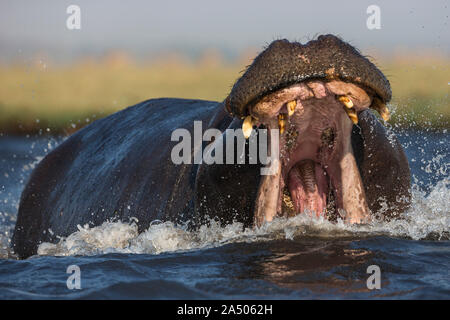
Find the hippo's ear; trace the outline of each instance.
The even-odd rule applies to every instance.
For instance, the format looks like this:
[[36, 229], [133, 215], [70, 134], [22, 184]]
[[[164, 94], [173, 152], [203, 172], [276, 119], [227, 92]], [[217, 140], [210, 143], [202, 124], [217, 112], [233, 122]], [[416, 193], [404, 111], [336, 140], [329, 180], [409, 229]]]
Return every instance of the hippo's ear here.
[[373, 113], [369, 110], [364, 110], [358, 115], [359, 119], [358, 126], [354, 126], [352, 134], [352, 147], [354, 151], [365, 190], [369, 208], [373, 214], [381, 213], [386, 218], [394, 218], [407, 209], [409, 205], [411, 182], [409, 166], [407, 158], [401, 145], [393, 133], [388, 133], [385, 127], [381, 124]]
[[[209, 219], [217, 219], [224, 225], [235, 221], [244, 223], [246, 227], [251, 225], [253, 221], [253, 212], [260, 176], [260, 165], [252, 164], [248, 164], [248, 161], [244, 164], [226, 164], [227, 153], [227, 137], [225, 129], [220, 138], [215, 140], [212, 144], [216, 143], [215, 147], [222, 147], [222, 161], [216, 161], [216, 163], [205, 161], [199, 166], [196, 177], [195, 214], [196, 225], [207, 223]], [[234, 119], [227, 129], [233, 129], [240, 128], [242, 124], [242, 120]], [[246, 159], [248, 159], [248, 147], [246, 147]], [[234, 150], [237, 150], [235, 140]]]

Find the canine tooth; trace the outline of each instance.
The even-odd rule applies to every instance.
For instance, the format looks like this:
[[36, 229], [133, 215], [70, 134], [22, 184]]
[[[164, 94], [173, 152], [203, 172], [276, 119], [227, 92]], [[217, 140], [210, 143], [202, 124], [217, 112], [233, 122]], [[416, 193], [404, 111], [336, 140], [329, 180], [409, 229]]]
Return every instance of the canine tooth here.
[[252, 116], [247, 116], [244, 120], [242, 127], [243, 134], [246, 139], [248, 139], [252, 132], [253, 128], [254, 120], [253, 122]]
[[279, 114], [278, 117], [278, 122], [279, 126], [280, 134], [284, 133], [286, 124], [285, 115], [283, 114]]
[[287, 103], [288, 115], [291, 116], [294, 114], [297, 103], [296, 100], [293, 100]]
[[344, 104], [345, 107], [349, 109], [353, 107], [353, 103], [351, 99], [346, 96], [341, 96], [337, 98], [339, 99], [338, 100], [343, 104]]
[[354, 109], [350, 109], [346, 108], [343, 110], [345, 110], [351, 121], [355, 124], [359, 123], [358, 122], [358, 119], [356, 111]]
[[390, 113], [388, 109], [384, 103], [379, 99], [378, 98], [374, 98], [374, 102], [372, 106], [372, 108], [376, 110], [380, 115], [383, 119], [384, 121], [388, 121], [390, 117]]
[[379, 110], [379, 112], [384, 121], [388, 121], [390, 118], [390, 113], [387, 107], [383, 104], [381, 108], [381, 110]]

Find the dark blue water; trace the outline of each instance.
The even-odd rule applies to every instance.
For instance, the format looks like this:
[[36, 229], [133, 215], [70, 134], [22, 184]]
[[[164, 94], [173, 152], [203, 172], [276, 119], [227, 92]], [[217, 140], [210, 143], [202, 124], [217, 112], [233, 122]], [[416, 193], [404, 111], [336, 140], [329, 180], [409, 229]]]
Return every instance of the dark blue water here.
[[[449, 190], [450, 137], [446, 131], [434, 132], [408, 130], [397, 133], [408, 155], [415, 185], [413, 208], [407, 215], [404, 221], [361, 227], [334, 226], [329, 223], [294, 220], [276, 222], [274, 226], [260, 233], [249, 230], [242, 232], [238, 226], [228, 228], [206, 227], [196, 235], [170, 225], [157, 224], [141, 235], [136, 234], [132, 226], [118, 223], [103, 226], [96, 229], [82, 229], [56, 246], [49, 244], [40, 248], [39, 255], [22, 261], [16, 260], [8, 247], [21, 191], [37, 157], [45, 155], [58, 141], [45, 138], [14, 138], [0, 137], [0, 251], [0, 299], [40, 299], [155, 298], [159, 299], [176, 298], [282, 298], [291, 299], [332, 298], [450, 299], [450, 293], [450, 201]], [[67, 285], [67, 267], [74, 264], [80, 268], [81, 289], [69, 289]], [[372, 265], [379, 266], [381, 277], [381, 288], [370, 290], [367, 286], [367, 268]]]

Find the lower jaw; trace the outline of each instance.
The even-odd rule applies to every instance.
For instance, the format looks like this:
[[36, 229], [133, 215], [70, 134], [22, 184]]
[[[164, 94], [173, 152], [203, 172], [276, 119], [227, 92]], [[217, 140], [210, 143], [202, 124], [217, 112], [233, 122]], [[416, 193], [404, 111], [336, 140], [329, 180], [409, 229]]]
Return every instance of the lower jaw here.
[[[306, 212], [315, 216], [340, 216], [348, 223], [361, 223], [370, 216], [363, 184], [351, 145], [351, 134], [353, 125], [358, 122], [357, 111], [366, 108], [370, 99], [365, 92], [356, 90], [347, 83], [339, 83], [338, 87], [329, 86], [320, 82], [312, 82], [294, 86], [268, 96], [262, 101], [250, 107], [250, 124], [253, 117], [270, 129], [280, 129], [279, 154], [282, 158], [273, 162], [269, 171], [276, 174], [269, 176], [262, 176], [255, 204], [254, 219], [256, 227], [273, 220], [277, 215], [288, 216]], [[342, 98], [342, 92], [353, 92], [353, 97], [360, 97], [354, 101], [346, 96]], [[268, 150], [272, 149], [269, 129]]]
[[369, 212], [362, 182], [351, 147], [349, 134], [347, 140], [339, 142], [339, 152], [335, 153], [332, 160], [328, 160], [326, 164], [309, 159], [303, 159], [297, 162], [291, 167], [286, 175], [282, 174], [283, 169], [280, 160], [275, 165], [275, 175], [262, 176], [255, 205], [254, 216], [254, 224], [260, 227], [263, 223], [272, 221], [277, 216], [285, 216], [289, 217], [305, 213], [315, 217], [323, 217], [335, 222], [339, 217], [350, 223], [363, 223], [369, 220]]

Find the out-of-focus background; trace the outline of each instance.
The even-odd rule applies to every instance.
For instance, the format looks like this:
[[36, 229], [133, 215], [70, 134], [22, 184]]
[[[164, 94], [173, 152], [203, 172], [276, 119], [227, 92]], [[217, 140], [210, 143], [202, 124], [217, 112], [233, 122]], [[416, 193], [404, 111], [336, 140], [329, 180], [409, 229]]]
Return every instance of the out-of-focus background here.
[[[450, 104], [448, 95], [450, 86], [450, 51], [449, 0], [369, 1], [299, 1], [239, 0], [219, 1], [203, 0], [181, 1], [142, 1], [94, 0], [49, 1], [0, 0], [0, 134], [29, 134], [33, 133], [68, 134], [101, 117], [149, 98], [172, 97], [224, 100], [234, 82], [259, 51], [274, 39], [284, 38], [304, 42], [326, 33], [337, 34], [369, 56], [390, 79], [393, 91], [393, 100], [390, 107], [394, 112], [392, 123], [421, 127], [449, 127]], [[73, 21], [67, 9], [71, 4], [80, 7], [80, 29], [68, 29], [67, 20]], [[371, 4], [380, 8], [380, 29], [369, 29], [366, 22], [374, 14], [366, 11]]]

